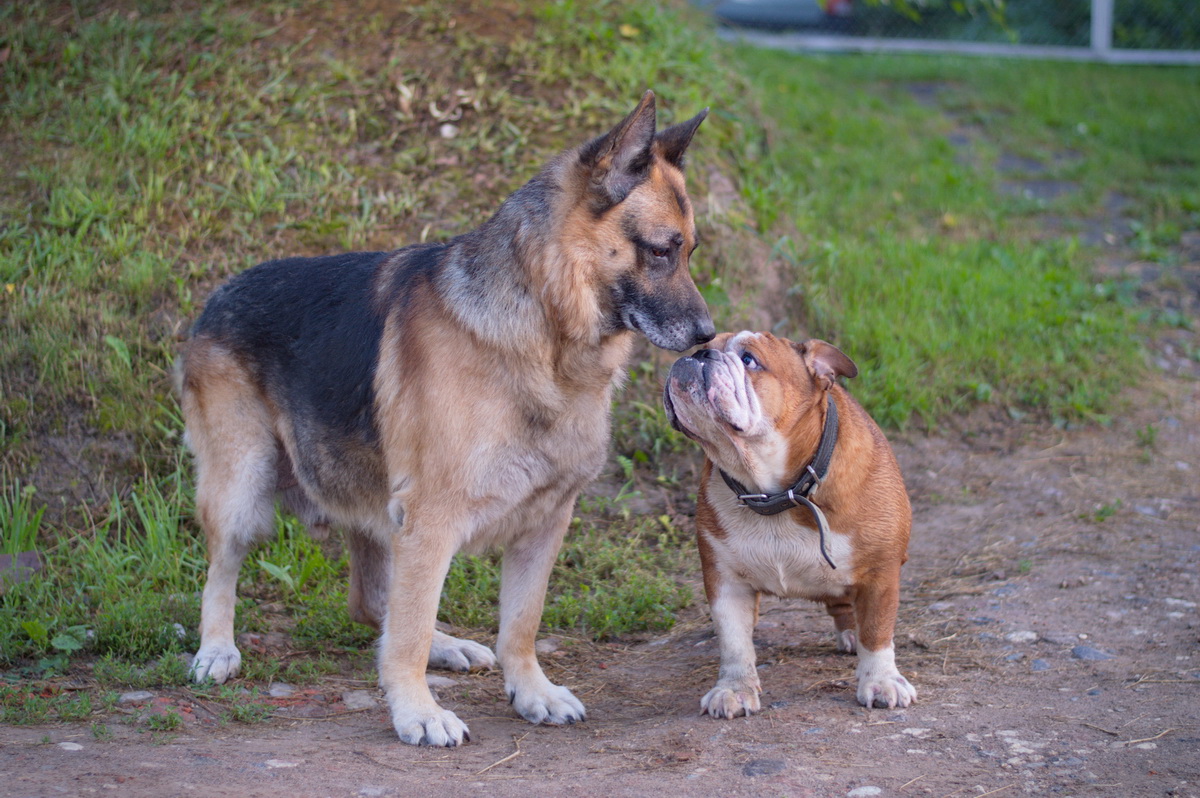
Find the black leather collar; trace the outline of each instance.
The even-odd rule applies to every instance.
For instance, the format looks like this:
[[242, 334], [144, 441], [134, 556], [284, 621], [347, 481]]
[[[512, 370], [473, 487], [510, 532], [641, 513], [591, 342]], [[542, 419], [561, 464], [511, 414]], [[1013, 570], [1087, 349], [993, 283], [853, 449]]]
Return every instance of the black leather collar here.
[[789, 489], [773, 494], [753, 493], [723, 470], [718, 469], [722, 478], [738, 499], [740, 504], [761, 515], [775, 515], [801, 505], [807, 507], [817, 521], [821, 554], [833, 570], [836, 566], [826, 551], [825, 538], [830, 529], [824, 514], [811, 498], [828, 473], [838, 437], [838, 410], [831, 394], [827, 399], [827, 409], [824, 427], [817, 451], [812, 460], [802, 471], [800, 477]]

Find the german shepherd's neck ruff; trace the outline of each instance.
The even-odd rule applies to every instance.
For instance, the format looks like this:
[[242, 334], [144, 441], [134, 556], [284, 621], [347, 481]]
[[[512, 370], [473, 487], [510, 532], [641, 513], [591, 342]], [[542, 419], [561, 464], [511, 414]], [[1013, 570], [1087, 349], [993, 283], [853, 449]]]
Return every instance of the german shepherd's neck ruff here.
[[[682, 173], [683, 155], [705, 114], [656, 133], [654, 95], [648, 91], [636, 109], [610, 132], [553, 160], [481, 226], [448, 242], [396, 250], [265, 262], [232, 279], [214, 294], [190, 334], [178, 367], [188, 441], [197, 459], [197, 512], [208, 539], [210, 565], [202, 603], [201, 646], [192, 668], [195, 678], [224, 682], [241, 666], [232, 631], [238, 568], [252, 544], [271, 533], [276, 498], [311, 527], [342, 527], [351, 555], [350, 612], [355, 619], [382, 628], [378, 669], [397, 732], [404, 742], [453, 746], [470, 737], [464, 723], [435, 703], [423, 679], [426, 664], [462, 670], [501, 664], [513, 706], [531, 722], [559, 724], [584, 719], [583, 707], [570, 691], [547, 681], [533, 653], [546, 584], [579, 491], [603, 466], [609, 435], [609, 403], [637, 331], [660, 347], [680, 352], [712, 338], [713, 324], [688, 270], [697, 235]], [[438, 599], [451, 558], [459, 549], [504, 544], [498, 656], [483, 646], [434, 631]]]

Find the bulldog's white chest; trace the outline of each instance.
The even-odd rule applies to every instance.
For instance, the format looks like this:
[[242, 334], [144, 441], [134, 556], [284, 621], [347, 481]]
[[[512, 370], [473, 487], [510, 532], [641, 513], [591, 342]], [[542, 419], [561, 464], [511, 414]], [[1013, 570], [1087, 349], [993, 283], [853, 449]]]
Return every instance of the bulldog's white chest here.
[[832, 569], [823, 556], [817, 530], [797, 524], [794, 513], [805, 512], [803, 508], [771, 516], [762, 516], [739, 504], [736, 498], [715, 472], [707, 493], [725, 534], [711, 542], [722, 577], [746, 583], [756, 590], [782, 597], [806, 598], [815, 600], [843, 596], [852, 583], [854, 549], [850, 536], [832, 529], [825, 537], [825, 550], [837, 567]]

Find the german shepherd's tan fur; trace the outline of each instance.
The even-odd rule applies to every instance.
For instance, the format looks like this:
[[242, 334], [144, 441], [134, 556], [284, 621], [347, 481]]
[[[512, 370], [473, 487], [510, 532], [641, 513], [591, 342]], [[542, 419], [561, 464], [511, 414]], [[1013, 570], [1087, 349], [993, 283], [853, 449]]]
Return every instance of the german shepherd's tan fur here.
[[[654, 98], [648, 91], [636, 109], [611, 132], [556, 158], [480, 227], [446, 243], [397, 250], [266, 262], [236, 277], [214, 294], [185, 345], [179, 371], [182, 404], [197, 470], [197, 508], [208, 542], [210, 563], [193, 677], [221, 682], [237, 672], [241, 661], [233, 639], [236, 574], [251, 545], [271, 533], [276, 498], [311, 527], [342, 527], [351, 555], [350, 611], [354, 619], [380, 627], [379, 672], [397, 734], [407, 743], [453, 746], [470, 737], [466, 725], [435, 702], [423, 678], [427, 664], [455, 669], [501, 665], [514, 709], [533, 723], [570, 724], [586, 715], [571, 691], [546, 679], [533, 652], [546, 585], [580, 488], [598, 473], [607, 452], [611, 395], [638, 331], [662, 347], [680, 352], [713, 337], [712, 321], [687, 269], [697, 236], [682, 174], [683, 155], [704, 114], [656, 133]], [[434, 629], [439, 595], [452, 557], [458, 550], [504, 546], [497, 651]]]

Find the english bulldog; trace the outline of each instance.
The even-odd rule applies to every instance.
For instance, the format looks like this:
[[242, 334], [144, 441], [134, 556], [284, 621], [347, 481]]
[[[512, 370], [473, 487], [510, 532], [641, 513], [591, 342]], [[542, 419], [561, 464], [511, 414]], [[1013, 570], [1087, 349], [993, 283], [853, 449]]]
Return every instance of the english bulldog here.
[[674, 427], [698, 442], [706, 455], [699, 491], [696, 524], [705, 589], [722, 655], [717, 683], [701, 700], [701, 711], [715, 718], [733, 718], [760, 710], [760, 685], [752, 636], [762, 593], [823, 602], [835, 623], [837, 649], [857, 655], [857, 700], [866, 707], [906, 707], [916, 699], [916, 690], [896, 668], [893, 642], [901, 567], [906, 562], [912, 511], [894, 453], [876, 423], [838, 382], [839, 377], [856, 377], [858, 367], [842, 351], [822, 340], [794, 343], [766, 332], [722, 333], [708, 347], [678, 360], [670, 371], [664, 393], [665, 410]]

